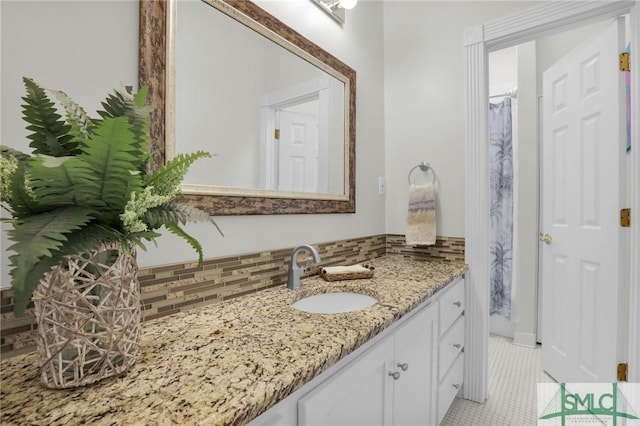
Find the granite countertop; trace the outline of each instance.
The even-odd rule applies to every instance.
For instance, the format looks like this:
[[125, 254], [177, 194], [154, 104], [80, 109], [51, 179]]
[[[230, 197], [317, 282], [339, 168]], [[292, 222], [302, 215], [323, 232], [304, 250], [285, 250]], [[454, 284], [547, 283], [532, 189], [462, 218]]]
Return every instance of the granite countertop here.
[[[90, 387], [65, 390], [51, 390], [41, 386], [35, 353], [4, 360], [1, 364], [1, 388], [0, 425], [72, 425], [203, 424], [222, 425], [247, 423], [293, 392], [396, 321], [466, 271], [466, 264], [405, 259], [398, 255], [388, 255], [367, 263], [376, 267], [373, 279], [327, 282], [317, 277], [302, 280], [301, 290], [295, 291], [282, 287], [266, 290], [223, 303], [204, 307], [143, 323], [142, 350], [138, 361], [124, 376], [107, 379]], [[380, 302], [362, 311], [336, 314], [309, 314], [291, 308], [292, 302], [306, 295], [323, 292], [330, 288], [339, 288], [374, 295]]]

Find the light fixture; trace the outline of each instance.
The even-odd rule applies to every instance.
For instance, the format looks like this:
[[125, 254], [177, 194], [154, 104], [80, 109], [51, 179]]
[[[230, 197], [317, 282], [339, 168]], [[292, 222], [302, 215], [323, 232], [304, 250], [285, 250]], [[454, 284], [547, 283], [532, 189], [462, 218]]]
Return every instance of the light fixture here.
[[345, 22], [345, 9], [352, 9], [356, 4], [358, 0], [311, 0], [316, 4], [333, 18], [342, 24]]
[[340, 8], [341, 7], [345, 9], [352, 9], [357, 4], [357, 0], [338, 0], [338, 4]]

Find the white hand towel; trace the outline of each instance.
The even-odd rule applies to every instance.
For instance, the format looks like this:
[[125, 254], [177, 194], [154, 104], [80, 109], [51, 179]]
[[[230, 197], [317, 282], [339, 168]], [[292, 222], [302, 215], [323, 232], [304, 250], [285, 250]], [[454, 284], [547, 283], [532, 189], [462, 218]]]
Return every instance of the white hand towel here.
[[374, 271], [375, 268], [367, 265], [352, 265], [350, 266], [331, 266], [322, 268], [320, 272], [320, 276], [327, 281], [334, 281], [354, 279], [361, 279], [373, 277]]
[[411, 184], [409, 188], [409, 198], [407, 219], [406, 232], [406, 245], [433, 245], [436, 241], [436, 201], [434, 185], [430, 183], [425, 185], [415, 185]]

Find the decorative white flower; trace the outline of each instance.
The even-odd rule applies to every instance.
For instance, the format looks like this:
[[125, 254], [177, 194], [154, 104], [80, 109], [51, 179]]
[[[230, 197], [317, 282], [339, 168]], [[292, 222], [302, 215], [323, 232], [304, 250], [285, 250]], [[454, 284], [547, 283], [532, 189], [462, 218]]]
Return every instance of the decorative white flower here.
[[10, 203], [11, 199], [12, 199], [11, 184], [12, 177], [18, 167], [18, 160], [14, 157], [7, 158], [3, 157], [0, 157], [0, 201], [3, 203]]
[[143, 232], [148, 229], [147, 224], [141, 219], [146, 212], [150, 209], [159, 206], [172, 200], [174, 196], [161, 195], [155, 194], [153, 186], [147, 186], [142, 192], [138, 193], [133, 192], [130, 199], [125, 206], [125, 211], [120, 216], [124, 229], [130, 233]]

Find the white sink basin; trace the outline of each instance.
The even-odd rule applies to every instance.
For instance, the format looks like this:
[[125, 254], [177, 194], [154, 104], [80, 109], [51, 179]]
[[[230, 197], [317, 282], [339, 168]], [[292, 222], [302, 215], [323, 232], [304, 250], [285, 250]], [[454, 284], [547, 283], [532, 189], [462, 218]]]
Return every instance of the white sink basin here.
[[343, 292], [333, 292], [314, 295], [303, 298], [292, 304], [295, 309], [310, 313], [315, 313], [328, 314], [349, 312], [364, 309], [377, 303], [377, 299], [367, 295], [355, 293]]

